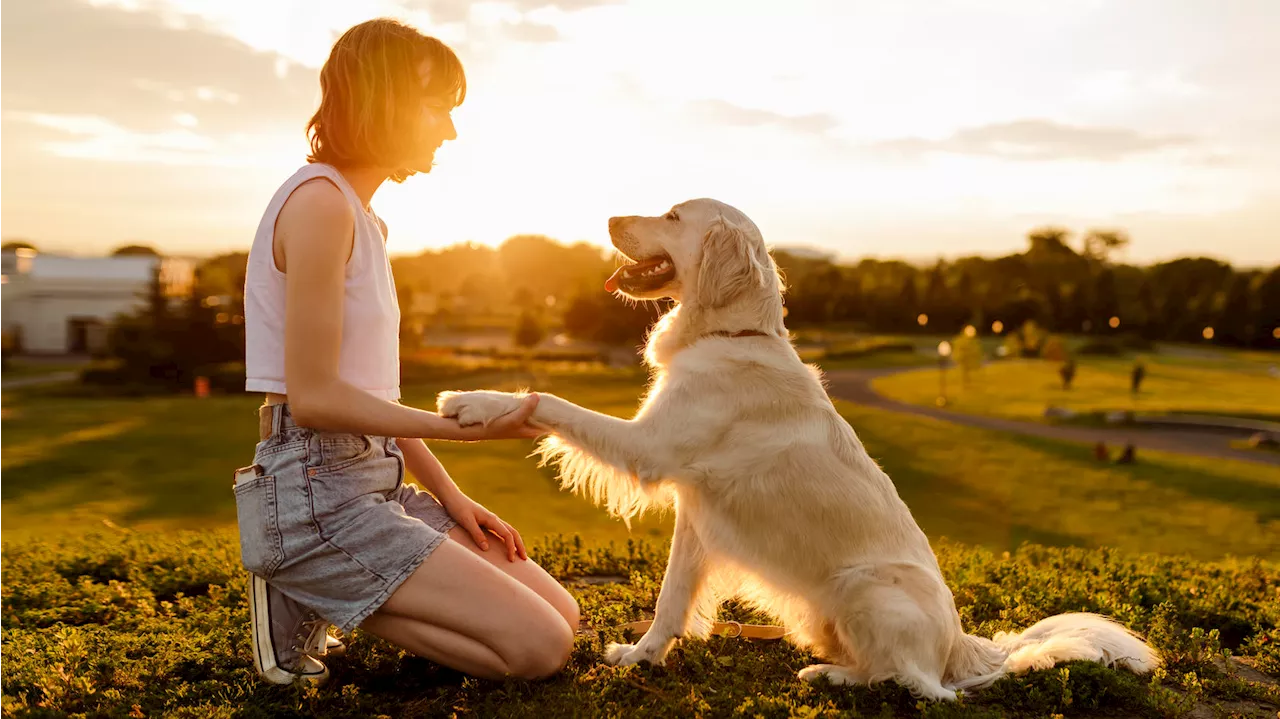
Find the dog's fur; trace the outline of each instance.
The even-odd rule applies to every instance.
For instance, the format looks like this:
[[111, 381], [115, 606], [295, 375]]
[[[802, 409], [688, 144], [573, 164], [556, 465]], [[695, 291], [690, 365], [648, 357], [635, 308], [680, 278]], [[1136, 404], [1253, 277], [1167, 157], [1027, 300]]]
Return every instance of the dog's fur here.
[[[755, 224], [737, 209], [706, 198], [683, 203], [666, 216], [611, 218], [609, 232], [621, 253], [638, 260], [668, 254], [677, 274], [665, 287], [636, 298], [670, 297], [679, 303], [654, 326], [644, 355], [654, 377], [636, 417], [627, 421], [591, 411], [544, 393], [532, 421], [551, 433], [537, 448], [545, 462], [558, 463], [563, 487], [581, 492], [626, 520], [649, 508], [674, 507], [677, 525], [652, 627], [635, 645], [611, 644], [605, 657], [611, 664], [662, 663], [677, 638], [707, 636], [719, 600], [735, 596], [782, 620], [792, 640], [831, 662], [802, 669], [802, 680], [823, 676], [836, 683], [868, 683], [893, 679], [927, 699], [955, 699], [957, 690], [986, 686], [1004, 675], [1082, 658], [1145, 673], [1158, 665], [1160, 659], [1140, 638], [1103, 616], [1078, 613], [1050, 617], [1019, 634], [997, 634], [994, 640], [966, 634], [927, 539], [892, 484], [830, 402], [817, 368], [806, 366], [795, 352], [783, 323], [782, 280]], [[445, 392], [437, 399], [440, 412], [466, 425], [489, 422], [517, 407], [520, 395], [494, 392]]]

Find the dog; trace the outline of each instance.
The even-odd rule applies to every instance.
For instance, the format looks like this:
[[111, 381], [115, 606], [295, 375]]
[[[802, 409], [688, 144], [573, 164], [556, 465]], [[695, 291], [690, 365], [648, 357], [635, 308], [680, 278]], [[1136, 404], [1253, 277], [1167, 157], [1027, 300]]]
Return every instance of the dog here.
[[[784, 326], [783, 281], [756, 225], [742, 212], [717, 200], [699, 199], [676, 205], [666, 215], [613, 217], [608, 224], [611, 240], [626, 261], [606, 282], [606, 289], [639, 300], [670, 298], [676, 302], [649, 333], [644, 355], [653, 377], [637, 415], [628, 420], [594, 412], [545, 393], [530, 421], [549, 432], [536, 449], [543, 462], [557, 464], [563, 488], [580, 492], [625, 521], [649, 509], [674, 508], [676, 528], [652, 626], [635, 644], [610, 644], [604, 656], [609, 664], [662, 663], [678, 637], [707, 637], [719, 602], [734, 596], [781, 620], [791, 640], [829, 662], [801, 669], [799, 679], [858, 685], [893, 680], [928, 700], [955, 700], [959, 691], [987, 686], [1003, 676], [1083, 658], [1145, 674], [1160, 664], [1158, 656], [1143, 640], [1114, 621], [1095, 614], [1071, 613], [1047, 618], [1018, 634], [999, 633], [992, 639], [966, 634], [929, 542], [891, 482], [832, 404], [818, 369], [801, 361]], [[464, 425], [485, 424], [517, 408], [520, 393], [444, 392], [436, 399], [439, 413]]]

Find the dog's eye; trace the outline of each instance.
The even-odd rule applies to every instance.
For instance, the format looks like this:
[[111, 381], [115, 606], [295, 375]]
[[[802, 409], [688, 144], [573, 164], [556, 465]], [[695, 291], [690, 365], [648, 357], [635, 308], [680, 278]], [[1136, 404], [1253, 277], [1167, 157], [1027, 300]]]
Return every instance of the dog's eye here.
[[665, 214], [665, 219], [673, 221], [678, 221], [679, 217], [676, 211], [674, 209]]

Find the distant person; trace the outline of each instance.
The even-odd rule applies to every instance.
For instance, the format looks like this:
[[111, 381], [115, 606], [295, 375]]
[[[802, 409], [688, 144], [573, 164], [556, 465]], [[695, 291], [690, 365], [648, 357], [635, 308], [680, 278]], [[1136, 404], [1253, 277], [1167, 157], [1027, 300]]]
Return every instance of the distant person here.
[[[463, 441], [536, 437], [537, 433], [526, 421], [539, 399], [532, 395], [519, 409], [483, 427], [462, 428], [455, 420], [400, 404], [399, 308], [386, 247], [387, 228], [369, 204], [380, 185], [432, 170], [435, 149], [456, 136], [450, 112], [465, 99], [466, 79], [459, 58], [443, 43], [395, 20], [377, 19], [354, 26], [338, 39], [320, 73], [321, 101], [307, 128], [311, 152], [306, 164], [283, 183], [265, 210], [249, 255], [245, 285], [247, 391], [265, 393], [253, 465], [237, 472], [235, 489], [243, 564], [248, 570], [254, 663], [270, 683], [323, 682], [329, 672], [318, 658], [345, 649], [327, 630], [331, 623], [346, 633], [358, 626], [416, 654], [480, 678], [543, 678], [560, 670], [570, 654], [580, 611], [571, 595], [528, 557], [518, 531], [461, 492], [422, 439]], [[406, 483], [406, 470], [431, 493]]]
[[1120, 457], [1116, 461], [1117, 464], [1133, 464], [1136, 459], [1136, 447], [1131, 443], [1127, 443]]
[[1073, 358], [1069, 357], [1061, 367], [1059, 371], [1062, 381], [1064, 390], [1069, 390], [1074, 377], [1076, 373], [1076, 362]]
[[1140, 386], [1145, 376], [1146, 372], [1145, 363], [1138, 359], [1134, 364], [1131, 374], [1131, 394], [1138, 394], [1140, 390]]

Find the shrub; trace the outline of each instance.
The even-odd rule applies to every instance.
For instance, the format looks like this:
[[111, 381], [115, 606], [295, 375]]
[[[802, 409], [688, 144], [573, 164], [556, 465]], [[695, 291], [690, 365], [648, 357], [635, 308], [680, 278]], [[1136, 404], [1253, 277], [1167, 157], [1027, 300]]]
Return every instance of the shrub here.
[[1123, 355], [1123, 349], [1117, 344], [1108, 340], [1091, 340], [1081, 345], [1077, 350], [1077, 354], [1083, 355], [1102, 356], [1119, 356]]

